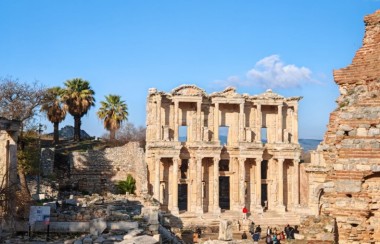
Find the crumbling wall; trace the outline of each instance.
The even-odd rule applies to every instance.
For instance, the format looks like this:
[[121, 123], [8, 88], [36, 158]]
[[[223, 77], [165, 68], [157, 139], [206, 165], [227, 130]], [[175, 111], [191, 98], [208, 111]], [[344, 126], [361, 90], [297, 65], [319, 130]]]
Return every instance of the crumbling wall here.
[[[365, 17], [366, 31], [362, 46], [357, 52], [352, 62], [348, 67], [334, 71], [334, 78], [339, 87], [340, 95], [337, 100], [338, 106], [336, 110], [331, 113], [328, 128], [318, 152], [323, 155], [326, 166], [326, 178], [319, 192], [318, 205], [321, 215], [334, 216], [337, 223], [339, 243], [371, 243], [380, 240], [380, 214], [379, 210], [380, 173], [380, 10]], [[318, 188], [313, 190], [317, 192]]]
[[141, 148], [138, 142], [130, 142], [123, 146], [101, 150], [81, 152], [73, 152], [70, 158], [70, 181], [78, 185], [79, 190], [91, 192], [102, 193], [106, 191], [115, 191], [115, 185], [118, 181], [126, 179], [128, 174], [131, 174], [136, 180], [136, 194], [140, 194], [146, 192], [147, 180], [147, 167], [144, 159], [145, 155], [143, 148]]

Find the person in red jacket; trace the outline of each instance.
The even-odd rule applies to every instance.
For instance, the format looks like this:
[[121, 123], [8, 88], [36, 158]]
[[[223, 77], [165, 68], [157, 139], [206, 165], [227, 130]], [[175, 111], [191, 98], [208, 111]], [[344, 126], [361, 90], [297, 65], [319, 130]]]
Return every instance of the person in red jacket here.
[[242, 210], [243, 214], [243, 218], [244, 220], [248, 218], [247, 217], [248, 209], [244, 206]]

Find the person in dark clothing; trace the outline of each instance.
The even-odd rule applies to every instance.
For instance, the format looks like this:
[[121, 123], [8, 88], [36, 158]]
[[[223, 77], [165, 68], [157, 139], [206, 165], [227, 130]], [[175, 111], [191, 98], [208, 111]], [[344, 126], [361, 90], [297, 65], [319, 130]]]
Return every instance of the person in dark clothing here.
[[245, 231], [244, 231], [242, 235], [242, 239], [247, 239], [247, 235]]
[[288, 239], [296, 239], [294, 237], [294, 233], [295, 229], [292, 227], [291, 226], [289, 232], [290, 238]]
[[260, 234], [261, 233], [257, 232], [253, 234], [252, 238], [254, 242], [254, 243], [258, 243], [258, 242], [260, 239]]
[[199, 238], [201, 238], [201, 234], [202, 232], [200, 228], [197, 228], [196, 233], [197, 231], [198, 237]]
[[284, 229], [285, 235], [286, 233], [286, 238], [289, 239], [290, 239], [290, 227], [288, 223], [287, 225]]
[[258, 233], [260, 239], [261, 233], [261, 229], [260, 225], [258, 225], [255, 230], [255, 233]]
[[268, 244], [272, 244], [272, 238], [270, 234], [267, 234], [266, 239], [266, 243]]

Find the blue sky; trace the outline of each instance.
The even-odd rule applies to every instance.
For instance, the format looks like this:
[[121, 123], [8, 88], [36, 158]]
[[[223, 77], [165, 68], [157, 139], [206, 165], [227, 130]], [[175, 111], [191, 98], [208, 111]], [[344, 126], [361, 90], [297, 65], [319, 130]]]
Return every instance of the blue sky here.
[[[168, 92], [182, 84], [194, 84], [210, 92], [223, 90], [227, 85], [234, 85], [240, 93], [258, 94], [269, 88], [284, 96], [303, 96], [300, 105], [299, 124], [300, 138], [320, 139], [324, 135], [330, 112], [336, 108], [335, 101], [338, 96], [338, 89], [333, 80], [332, 71], [349, 65], [357, 49], [361, 46], [364, 33], [363, 17], [374, 12], [380, 7], [380, 1], [372, 0], [265, 1], [243, 0], [198, 0], [104, 1], [71, 0], [61, 1], [0, 0], [0, 77], [11, 76], [27, 82], [39, 81], [47, 86], [63, 86], [64, 81], [77, 77], [88, 80], [96, 93], [97, 106], [91, 109], [82, 121], [82, 128], [92, 135], [101, 136], [105, 131], [96, 116], [100, 101], [108, 94], [120, 94], [129, 106], [129, 121], [137, 125], [145, 125], [145, 103], [148, 89], [152, 87]], [[73, 125], [73, 118], [69, 115], [61, 125]], [[49, 122], [42, 120], [48, 127], [48, 132], [53, 130]]]

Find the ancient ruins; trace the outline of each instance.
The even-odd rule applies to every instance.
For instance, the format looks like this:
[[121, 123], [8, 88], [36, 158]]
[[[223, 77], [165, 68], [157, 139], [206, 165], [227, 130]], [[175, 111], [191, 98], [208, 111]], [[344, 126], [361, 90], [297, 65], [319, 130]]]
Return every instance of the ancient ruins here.
[[6, 188], [14, 185], [18, 183], [17, 172], [17, 140], [19, 132], [20, 126], [20, 121], [14, 121], [2, 118], [0, 118], [0, 183], [0, 188]]
[[[232, 86], [223, 91], [210, 94], [193, 85], [183, 85], [167, 93], [150, 88], [147, 100], [147, 135], [146, 158], [149, 174], [148, 190], [161, 204], [161, 208], [175, 215], [182, 211], [199, 214], [208, 213], [220, 214], [221, 210], [230, 210], [240, 213], [245, 205], [251, 212], [262, 213], [263, 209], [281, 212], [292, 211], [300, 207], [299, 171], [301, 148], [298, 142], [298, 103], [301, 97], [283, 97], [269, 90], [259, 95], [238, 94]], [[222, 133], [227, 137], [223, 144]]]
[[317, 151], [313, 153], [312, 162], [307, 170], [315, 181], [310, 188], [310, 195], [317, 213], [326, 216], [333, 216], [337, 221], [339, 243], [373, 243], [380, 240], [380, 214], [379, 210], [380, 198], [379, 194], [380, 188], [380, 10], [365, 17], [366, 31], [362, 46], [357, 52], [352, 62], [348, 67], [334, 71], [334, 78], [339, 87], [340, 95], [337, 100], [338, 108], [330, 114], [330, 119], [327, 131], [322, 142]]

